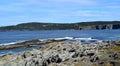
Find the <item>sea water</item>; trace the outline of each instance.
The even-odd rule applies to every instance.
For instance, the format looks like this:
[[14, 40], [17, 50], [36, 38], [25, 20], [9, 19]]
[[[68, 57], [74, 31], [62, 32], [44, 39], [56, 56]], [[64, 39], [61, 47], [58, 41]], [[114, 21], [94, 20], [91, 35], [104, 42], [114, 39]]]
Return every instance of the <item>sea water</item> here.
[[[43, 39], [58, 38], [69, 37], [82, 38], [86, 38], [90, 39], [89, 38], [101, 40], [119, 40], [120, 38], [120, 30], [40, 30], [38, 31], [12, 31], [0, 32], [0, 45], [6, 45], [13, 44], [21, 42], [28, 40], [38, 39], [43, 40]], [[18, 49], [4, 50], [0, 51], [0, 55], [9, 53], [13, 54], [12, 53], [20, 52], [26, 49], [32, 49], [30, 48], [21, 48], [23, 49]]]

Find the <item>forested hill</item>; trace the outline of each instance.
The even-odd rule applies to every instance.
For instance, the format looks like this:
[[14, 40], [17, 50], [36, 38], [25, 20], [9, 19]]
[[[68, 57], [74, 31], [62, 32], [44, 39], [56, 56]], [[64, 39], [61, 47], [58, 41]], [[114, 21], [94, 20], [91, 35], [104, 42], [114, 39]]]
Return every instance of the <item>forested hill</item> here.
[[120, 21], [95, 21], [93, 22], [86, 22], [72, 23], [42, 23], [38, 22], [24, 23], [12, 26], [8, 26], [0, 27], [0, 31], [5, 31], [20, 30], [73, 30], [71, 29], [76, 30], [93, 30], [91, 29], [96, 30], [111, 29], [120, 29]]

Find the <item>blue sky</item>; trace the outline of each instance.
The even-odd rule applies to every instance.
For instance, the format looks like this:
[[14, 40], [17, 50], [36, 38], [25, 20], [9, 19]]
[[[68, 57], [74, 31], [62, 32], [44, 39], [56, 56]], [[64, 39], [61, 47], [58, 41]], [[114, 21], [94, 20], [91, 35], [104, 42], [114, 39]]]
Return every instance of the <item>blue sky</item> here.
[[0, 26], [13, 25], [25, 22], [41, 22], [58, 23], [71, 23], [75, 22], [98, 21], [107, 21], [116, 20], [120, 20], [120, 0], [1, 0], [0, 3]]

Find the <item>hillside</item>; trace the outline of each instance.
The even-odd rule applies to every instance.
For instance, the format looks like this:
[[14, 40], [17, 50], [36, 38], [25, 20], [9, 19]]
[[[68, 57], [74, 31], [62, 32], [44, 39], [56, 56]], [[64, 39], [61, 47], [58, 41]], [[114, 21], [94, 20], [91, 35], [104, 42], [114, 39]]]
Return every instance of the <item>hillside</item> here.
[[24, 23], [12, 26], [8, 26], [0, 27], [0, 31], [5, 31], [20, 30], [72, 30], [70, 29], [79, 30], [89, 30], [94, 29], [94, 30], [98, 29], [96, 30], [109, 29], [120, 29], [120, 21], [95, 21], [93, 22], [86, 22], [72, 23], [42, 23], [38, 22]]

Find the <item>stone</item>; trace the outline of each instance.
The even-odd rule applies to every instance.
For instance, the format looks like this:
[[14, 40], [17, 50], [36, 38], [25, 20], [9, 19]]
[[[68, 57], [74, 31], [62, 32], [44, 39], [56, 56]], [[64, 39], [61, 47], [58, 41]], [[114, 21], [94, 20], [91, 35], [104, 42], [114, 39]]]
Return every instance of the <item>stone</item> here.
[[91, 53], [87, 53], [87, 56], [91, 56], [90, 57], [96, 54], [93, 52]]
[[75, 52], [75, 49], [73, 48], [68, 51], [70, 52]]
[[[81, 66], [94, 66], [91, 64], [96, 64], [101, 65], [101, 66], [105, 64], [105, 62], [100, 60], [102, 58], [112, 58], [114, 60], [119, 58], [119, 53], [116, 52], [112, 53], [113, 52], [109, 53], [106, 53], [106, 55], [100, 56], [98, 52], [97, 51], [97, 50], [104, 49], [110, 45], [105, 45], [108, 43], [104, 44], [106, 43], [89, 44], [86, 44], [82, 45], [81, 43], [81, 47], [83, 48], [78, 47], [78, 44], [65, 44], [67, 45], [63, 44], [59, 44], [59, 42], [57, 46], [57, 43], [54, 44], [48, 45], [43, 46], [45, 47], [43, 49], [42, 47], [39, 49], [34, 49], [30, 51], [25, 51], [21, 53], [14, 55], [7, 56], [3, 58], [3, 57], [1, 58], [0, 56], [0, 66], [54, 66], [52, 65], [57, 66], [74, 66], [76, 62], [77, 63], [78, 63], [82, 64], [80, 63], [84, 64]], [[109, 63], [112, 65], [116, 64], [116, 62], [110, 61]]]
[[78, 52], [74, 52], [72, 56], [72, 58], [77, 58], [79, 54]]

